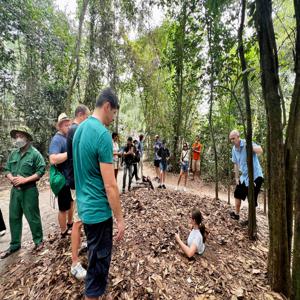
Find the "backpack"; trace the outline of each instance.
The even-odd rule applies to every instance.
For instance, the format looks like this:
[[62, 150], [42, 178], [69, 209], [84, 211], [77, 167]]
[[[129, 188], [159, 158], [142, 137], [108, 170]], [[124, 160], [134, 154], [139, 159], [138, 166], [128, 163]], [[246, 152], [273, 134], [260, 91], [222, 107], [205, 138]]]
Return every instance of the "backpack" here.
[[55, 165], [51, 165], [50, 168], [50, 179], [49, 177], [50, 185], [51, 189], [53, 193], [54, 193], [56, 197], [58, 194], [65, 185], [66, 184], [66, 180], [63, 174], [59, 171]]

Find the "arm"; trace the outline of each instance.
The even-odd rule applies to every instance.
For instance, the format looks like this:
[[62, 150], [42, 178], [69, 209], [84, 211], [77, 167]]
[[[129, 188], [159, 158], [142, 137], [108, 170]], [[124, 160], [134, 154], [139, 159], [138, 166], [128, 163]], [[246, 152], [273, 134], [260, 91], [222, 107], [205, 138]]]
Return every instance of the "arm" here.
[[[198, 153], [202, 152], [201, 151], [201, 147], [200, 150], [199, 147], [192, 147], [192, 151]], [[198, 148], [199, 150], [197, 150]]]
[[50, 163], [54, 165], [59, 164], [60, 164], [66, 161], [68, 157], [67, 154], [67, 152], [63, 152], [65, 153], [51, 154], [49, 157]]
[[261, 146], [254, 144], [253, 145], [253, 152], [257, 154], [257, 155], [261, 155], [263, 152], [263, 150]]
[[113, 165], [108, 163], [100, 163], [100, 168], [104, 184], [108, 199], [109, 204], [113, 212], [114, 216], [116, 220], [118, 232], [117, 233], [116, 240], [120, 240], [124, 237], [125, 226], [122, 212], [121, 205], [119, 197], [119, 193], [117, 183], [115, 179], [113, 167]]
[[133, 154], [132, 147], [128, 148], [127, 152], [125, 152], [126, 147], [124, 150], [123, 155], [125, 156], [132, 155]]
[[182, 250], [183, 250], [187, 257], [191, 258], [195, 254], [197, 250], [197, 246], [193, 243], [192, 243], [191, 247], [188, 246], [184, 243], [183, 243], [178, 234], [175, 234], [175, 238], [179, 245]]
[[15, 177], [10, 173], [10, 172], [6, 174], [6, 176], [9, 180], [11, 184], [15, 184], [13, 182]]
[[238, 186], [239, 182], [239, 165], [235, 163], [234, 166], [235, 180], [235, 181]]
[[12, 182], [14, 186], [17, 186], [31, 182], [35, 182], [37, 181], [44, 175], [45, 171], [45, 162], [43, 157], [40, 153], [36, 153], [34, 160], [35, 172], [36, 173], [32, 175], [25, 178], [26, 177], [21, 176], [17, 176], [13, 178]]
[[16, 186], [17, 186], [31, 182], [35, 182], [39, 180], [40, 178], [41, 177], [37, 174], [34, 174], [30, 176], [25, 178], [26, 177], [20, 176], [14, 177], [12, 181], [13, 185]]
[[67, 154], [67, 152], [62, 152], [62, 149], [64, 149], [60, 140], [55, 136], [54, 136], [50, 144], [49, 149], [49, 160], [52, 165], [60, 164], [66, 161], [68, 157]]

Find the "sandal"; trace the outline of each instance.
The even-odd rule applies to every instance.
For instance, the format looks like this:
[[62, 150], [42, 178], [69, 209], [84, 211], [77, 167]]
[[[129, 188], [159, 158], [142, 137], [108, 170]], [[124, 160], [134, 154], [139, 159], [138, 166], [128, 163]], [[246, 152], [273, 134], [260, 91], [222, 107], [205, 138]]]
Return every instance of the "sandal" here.
[[18, 251], [19, 249], [20, 251], [20, 248], [14, 249], [14, 250], [10, 248], [4, 251], [0, 254], [0, 259], [3, 259]]
[[65, 238], [68, 234], [69, 236], [69, 230], [67, 227], [66, 230], [63, 232], [61, 232], [61, 238]]
[[44, 246], [44, 241], [40, 242], [40, 243], [35, 245], [33, 249], [33, 251], [40, 251]]

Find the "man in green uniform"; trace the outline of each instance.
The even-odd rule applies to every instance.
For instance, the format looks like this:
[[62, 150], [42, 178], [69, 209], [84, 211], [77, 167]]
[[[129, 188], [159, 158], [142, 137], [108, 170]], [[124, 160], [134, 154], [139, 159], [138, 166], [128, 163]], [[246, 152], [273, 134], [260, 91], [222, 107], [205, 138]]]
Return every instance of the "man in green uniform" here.
[[43, 236], [41, 220], [39, 208], [39, 194], [35, 183], [45, 174], [45, 162], [39, 151], [31, 145], [32, 135], [29, 128], [21, 126], [15, 130], [11, 130], [10, 135], [15, 141], [16, 150], [13, 150], [8, 159], [5, 169], [6, 176], [12, 185], [9, 209], [9, 222], [11, 234], [11, 238], [10, 247], [5, 251], [1, 253], [0, 258], [5, 258], [21, 248], [22, 222], [23, 213], [24, 214], [29, 224], [36, 250], [42, 246]]

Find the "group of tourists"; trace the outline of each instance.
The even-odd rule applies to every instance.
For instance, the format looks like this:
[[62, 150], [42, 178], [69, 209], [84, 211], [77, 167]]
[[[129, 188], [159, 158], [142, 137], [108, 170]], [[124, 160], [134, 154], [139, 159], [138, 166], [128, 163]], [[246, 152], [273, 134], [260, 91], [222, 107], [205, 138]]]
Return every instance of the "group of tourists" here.
[[[78, 279], [85, 279], [85, 299], [98, 299], [105, 294], [113, 244], [113, 215], [117, 226], [116, 241], [120, 241], [124, 237], [125, 227], [117, 182], [117, 178], [120, 162], [123, 166], [123, 192], [125, 192], [126, 177], [129, 177], [128, 190], [130, 190], [133, 176], [139, 181], [138, 170], [143, 177], [143, 168], [144, 136], [140, 135], [138, 141], [128, 136], [126, 144], [121, 150], [118, 145], [118, 133], [111, 134], [107, 128], [112, 123], [119, 108], [118, 99], [111, 88], [103, 90], [98, 98], [92, 116], [87, 106], [79, 105], [76, 109], [73, 121], [64, 113], [60, 114], [57, 121], [57, 132], [52, 139], [49, 147], [50, 175], [50, 186], [58, 201], [58, 219], [61, 239], [65, 238], [71, 234], [72, 260], [69, 272]], [[29, 128], [22, 126], [9, 132], [15, 143], [16, 149], [11, 152], [5, 167], [5, 174], [12, 186], [9, 209], [9, 220], [11, 239], [9, 248], [0, 254], [0, 258], [4, 258], [21, 249], [22, 219], [24, 214], [30, 227], [34, 244], [33, 252], [43, 248], [43, 233], [39, 207], [39, 194], [36, 184], [45, 173], [45, 160], [38, 150], [32, 146], [33, 135]], [[230, 214], [231, 218], [239, 220], [241, 201], [246, 199], [249, 183], [246, 154], [246, 142], [240, 139], [239, 131], [233, 130], [228, 137], [233, 144], [232, 159], [235, 166], [236, 188], [234, 194], [236, 201], [235, 211]], [[184, 253], [189, 257], [204, 253], [207, 234], [200, 209], [193, 209], [190, 217], [192, 229], [185, 245], [177, 232], [175, 239]], [[193, 177], [200, 171], [200, 155], [202, 147], [198, 136], [190, 149], [184, 142], [180, 158], [181, 171], [178, 180], [178, 186], [183, 176], [185, 187], [191, 158]], [[159, 188], [165, 189], [165, 177], [170, 154], [165, 141], [156, 136], [154, 147], [154, 162]], [[253, 142], [253, 151], [255, 194], [256, 204], [263, 178], [262, 172], [257, 155], [262, 154], [262, 148]], [[79, 261], [78, 254], [81, 245], [81, 233], [83, 227], [87, 242], [88, 264], [86, 271]], [[0, 236], [5, 234], [6, 227], [0, 209]]]
[[[195, 180], [195, 175], [198, 171], [200, 177], [200, 173], [201, 151], [203, 146], [200, 142], [200, 137], [196, 136], [195, 142], [193, 144], [191, 149], [189, 149], [188, 143], [184, 141], [182, 148], [179, 161], [180, 168], [180, 172], [175, 190], [179, 190], [179, 187], [182, 177], [184, 177], [184, 184], [183, 191], [186, 191], [186, 187], [189, 169], [191, 164], [193, 177], [192, 180]], [[166, 141], [164, 140], [161, 141], [158, 135], [155, 136], [154, 151], [154, 165], [157, 177], [153, 178], [159, 182], [158, 188], [166, 189], [165, 181], [166, 179], [166, 173], [170, 156], [170, 152], [166, 145]]]
[[[118, 172], [120, 165], [123, 166], [123, 181], [122, 192], [125, 193], [126, 183], [128, 174], [128, 191], [132, 190], [131, 189], [132, 180], [135, 176], [135, 180], [138, 181], [143, 177], [143, 162], [144, 144], [143, 146], [144, 134], [139, 135], [139, 140], [134, 140], [130, 135], [127, 139], [127, 142], [125, 146], [120, 149], [118, 144], [119, 138], [118, 134], [114, 132], [112, 135], [113, 141], [113, 154], [114, 158], [113, 159], [114, 163], [115, 177], [117, 181]], [[138, 176], [140, 171], [141, 177]]]

